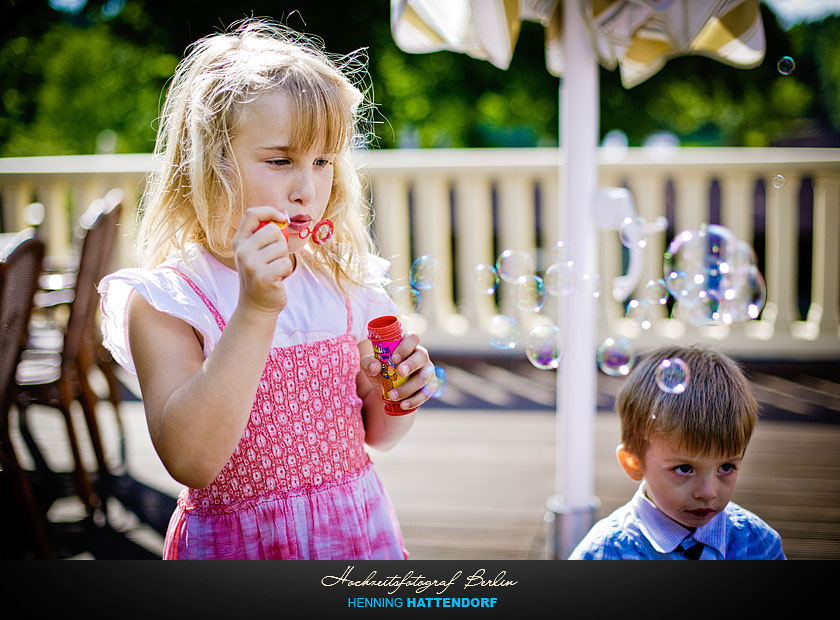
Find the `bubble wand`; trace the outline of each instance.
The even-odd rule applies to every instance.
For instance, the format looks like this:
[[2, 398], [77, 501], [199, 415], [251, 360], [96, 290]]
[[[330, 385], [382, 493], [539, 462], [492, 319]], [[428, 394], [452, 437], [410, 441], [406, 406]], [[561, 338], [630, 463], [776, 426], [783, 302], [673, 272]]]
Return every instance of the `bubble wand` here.
[[290, 221], [281, 222], [274, 220], [260, 222], [256, 230], [258, 230], [270, 223], [277, 225], [281, 230], [287, 242], [291, 233], [303, 239], [310, 237], [315, 244], [320, 246], [327, 242], [332, 237], [334, 230], [334, 225], [331, 220], [324, 218], [315, 224], [311, 229], [305, 225], [299, 229], [295, 230], [289, 230]]

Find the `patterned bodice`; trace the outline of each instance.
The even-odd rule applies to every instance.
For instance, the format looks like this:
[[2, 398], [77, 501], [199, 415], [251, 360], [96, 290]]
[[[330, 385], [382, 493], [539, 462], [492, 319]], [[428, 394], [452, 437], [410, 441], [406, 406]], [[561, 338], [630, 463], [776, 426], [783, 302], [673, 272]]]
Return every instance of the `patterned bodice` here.
[[[204, 489], [189, 489], [180, 499], [185, 508], [205, 512], [228, 512], [269, 499], [310, 492], [326, 485], [334, 484], [362, 471], [370, 461], [364, 449], [364, 429], [361, 413], [361, 401], [356, 392], [356, 377], [359, 367], [359, 351], [351, 332], [353, 318], [349, 300], [345, 300], [347, 312], [347, 332], [343, 335], [311, 343], [272, 349], [261, 378], [248, 423], [234, 452], [214, 481]], [[178, 272], [201, 298], [223, 331], [225, 322], [212, 303], [188, 277]]]

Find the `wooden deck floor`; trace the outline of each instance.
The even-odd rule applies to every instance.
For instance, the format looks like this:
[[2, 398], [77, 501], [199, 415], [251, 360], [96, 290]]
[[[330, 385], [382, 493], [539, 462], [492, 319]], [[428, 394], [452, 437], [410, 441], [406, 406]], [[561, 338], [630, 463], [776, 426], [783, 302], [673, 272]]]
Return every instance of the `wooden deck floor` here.
[[[404, 441], [388, 453], [370, 453], [397, 511], [411, 559], [549, 559], [545, 501], [553, 493], [555, 428], [553, 412], [541, 410], [435, 409], [427, 406]], [[781, 533], [789, 559], [840, 559], [840, 424], [763, 420], [754, 435], [740, 474], [734, 500], [757, 513]], [[165, 471], [151, 446], [140, 401], [123, 403], [121, 412], [128, 443], [128, 475], [173, 499], [181, 487]], [[635, 487], [619, 468], [613, 455], [619, 432], [617, 416], [606, 412], [596, 415], [595, 493], [601, 502], [600, 517], [627, 501]], [[54, 469], [70, 469], [70, 458], [62, 421], [54, 411], [33, 408], [29, 414], [35, 433]], [[115, 527], [133, 542], [159, 556], [163, 540], [160, 532], [118, 505], [112, 512]], [[110, 405], [101, 403], [99, 415], [110, 454], [116, 457], [116, 429]], [[79, 505], [71, 499], [55, 503], [48, 516], [57, 522], [78, 518]], [[96, 552], [83, 550], [72, 556], [80, 559], [101, 557]], [[86, 458], [92, 460], [89, 448], [85, 446]], [[12, 441], [21, 445], [17, 434]]]

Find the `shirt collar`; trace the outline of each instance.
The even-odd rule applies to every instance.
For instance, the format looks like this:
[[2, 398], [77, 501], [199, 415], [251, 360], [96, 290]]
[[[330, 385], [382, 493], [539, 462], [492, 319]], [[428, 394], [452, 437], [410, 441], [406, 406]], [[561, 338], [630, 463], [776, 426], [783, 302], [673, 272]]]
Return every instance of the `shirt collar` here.
[[721, 556], [725, 558], [725, 536], [726, 520], [722, 510], [706, 524], [695, 529], [693, 533], [687, 528], [676, 522], [659, 510], [656, 506], [644, 493], [645, 484], [642, 480], [632, 500], [636, 512], [639, 516], [639, 526], [641, 531], [658, 553], [672, 553], [688, 535], [695, 540], [716, 550]]

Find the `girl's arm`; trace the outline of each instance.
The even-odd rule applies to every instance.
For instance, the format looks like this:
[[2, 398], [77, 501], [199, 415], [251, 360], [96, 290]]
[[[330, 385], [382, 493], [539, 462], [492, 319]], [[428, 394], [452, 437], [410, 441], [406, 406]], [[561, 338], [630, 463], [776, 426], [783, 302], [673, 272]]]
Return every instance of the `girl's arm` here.
[[[385, 412], [379, 375], [382, 364], [374, 357], [372, 344], [367, 339], [359, 344], [361, 360], [361, 369], [357, 376], [357, 391], [363, 402], [363, 414], [367, 444], [380, 451], [386, 451], [396, 445], [412, 426], [417, 412], [396, 416], [390, 415]], [[400, 400], [403, 408], [410, 409], [418, 406], [428, 400], [435, 389], [436, 381], [434, 367], [425, 348], [419, 345], [419, 336], [413, 333], [406, 333], [391, 358], [397, 365], [397, 372], [402, 376], [410, 376], [409, 380], [395, 389], [396, 393], [391, 400]]]
[[270, 348], [278, 313], [285, 307], [286, 299], [282, 279], [293, 271], [286, 244], [278, 227], [268, 226], [254, 232], [261, 220], [283, 218], [275, 209], [259, 208], [247, 212], [234, 240], [236, 263], [240, 278], [240, 297], [219, 341], [208, 357], [204, 360], [202, 345], [195, 331], [186, 322], [155, 309], [140, 295], [132, 295], [129, 306], [129, 341], [142, 393], [151, 439], [165, 467], [177, 481], [194, 488], [203, 488], [213, 481], [233, 452], [244, 431]]

